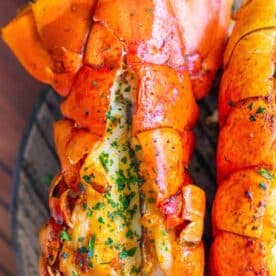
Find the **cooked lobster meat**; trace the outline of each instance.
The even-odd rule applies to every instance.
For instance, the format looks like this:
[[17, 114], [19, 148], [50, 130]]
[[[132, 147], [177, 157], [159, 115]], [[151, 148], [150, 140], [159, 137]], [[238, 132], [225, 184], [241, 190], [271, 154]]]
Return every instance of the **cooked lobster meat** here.
[[218, 188], [213, 207], [213, 222], [215, 238], [211, 252], [211, 265], [212, 275], [226, 276], [231, 275], [276, 275], [276, 108], [275, 97], [276, 17], [275, 19], [276, 5], [275, 0], [252, 0], [243, 5], [235, 16], [236, 23], [224, 56], [224, 72], [221, 83], [219, 98], [220, 131], [217, 158], [218, 180]]
[[195, 186], [187, 170], [194, 143], [193, 129], [198, 116], [197, 98], [203, 97], [208, 91], [219, 66], [227, 32], [232, 1], [208, 0], [183, 1], [155, 0], [138, 1], [128, 0], [38, 0], [19, 13], [17, 17], [3, 29], [3, 38], [27, 70], [36, 78], [50, 85], [65, 98], [61, 106], [61, 111], [65, 118], [54, 124], [54, 135], [57, 151], [61, 164], [61, 173], [54, 178], [49, 191], [49, 203], [51, 218], [41, 230], [40, 235], [42, 254], [40, 261], [40, 275], [203, 275], [204, 265], [204, 247], [202, 242], [203, 222], [205, 210], [205, 194], [199, 187]]

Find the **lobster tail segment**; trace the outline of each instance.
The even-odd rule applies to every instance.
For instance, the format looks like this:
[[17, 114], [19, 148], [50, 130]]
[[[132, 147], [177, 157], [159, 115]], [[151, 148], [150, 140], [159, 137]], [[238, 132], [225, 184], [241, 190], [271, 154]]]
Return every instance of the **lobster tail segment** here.
[[19, 60], [29, 73], [39, 80], [54, 87], [56, 91], [65, 96], [69, 93], [74, 77], [81, 66], [87, 38], [91, 27], [93, 17], [93, 13], [96, 6], [96, 0], [77, 1], [79, 0], [62, 1], [64, 0], [54, 1], [41, 0], [31, 4], [19, 13], [2, 31], [2, 35], [4, 40], [9, 46]]
[[263, 1], [259, 0], [252, 0], [244, 4], [235, 16], [236, 23], [224, 56], [224, 72], [221, 83], [219, 100], [220, 130], [217, 158], [218, 178], [219, 185], [213, 208], [213, 223], [215, 231], [215, 239], [212, 247], [211, 264], [213, 275], [276, 275], [276, 176], [276, 123], [275, 78], [276, 22], [275, 16], [276, 4], [274, 0]]
[[[208, 91], [218, 68], [226, 36], [232, 1], [208, 0], [181, 1], [157, 0], [101, 0], [97, 1], [79, 0], [38, 0], [23, 11], [3, 30], [3, 37], [21, 62], [34, 77], [53, 86], [65, 98], [60, 108], [65, 118], [54, 125], [54, 136], [62, 172], [55, 177], [49, 190], [49, 204], [52, 217], [40, 232], [42, 255], [40, 262], [40, 275], [190, 275], [201, 276], [204, 272], [204, 247], [202, 238], [205, 209], [205, 193], [194, 184], [187, 170], [194, 144], [194, 136], [192, 130], [198, 118], [196, 99], [204, 96]], [[20, 39], [25, 39], [29, 49], [19, 43]]]
[[[125, 0], [121, 1], [99, 0], [98, 4], [94, 17], [96, 21], [101, 21], [117, 35], [119, 39], [126, 43], [128, 51], [128, 58], [129, 64], [148, 63], [166, 65], [175, 69], [181, 72], [188, 70], [192, 81], [193, 91], [196, 98], [201, 98], [205, 96], [210, 89], [216, 73], [221, 64], [222, 56], [227, 34], [232, 4], [232, 0], [222, 1], [217, 1], [213, 0], [209, 1], [203, 0], [186, 1], [178, 0], [174, 1], [156, 0], [137, 1]], [[118, 16], [114, 17], [114, 11]]]
[[214, 79], [216, 72], [221, 64], [221, 60], [226, 38], [231, 10], [232, 0], [223, 1], [211, 0], [175, 1], [155, 0], [137, 1], [125, 0], [121, 1], [99, 0], [69, 0], [47, 1], [39, 0], [29, 6], [18, 14], [19, 15], [3, 29], [3, 38], [30, 74], [41, 81], [51, 85], [63, 96], [68, 95], [72, 85], [74, 77], [83, 64], [83, 55], [90, 51], [91, 47], [87, 48], [87, 38], [94, 21], [101, 21], [118, 39], [126, 44], [129, 64], [148, 63], [167, 65], [181, 71], [188, 70], [192, 81], [193, 91], [196, 98], [201, 98], [208, 93]]

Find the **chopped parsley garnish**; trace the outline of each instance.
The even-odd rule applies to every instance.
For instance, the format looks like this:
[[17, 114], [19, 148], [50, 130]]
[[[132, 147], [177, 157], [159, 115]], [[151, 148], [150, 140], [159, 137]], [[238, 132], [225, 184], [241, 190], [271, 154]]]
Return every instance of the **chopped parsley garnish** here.
[[135, 274], [139, 274], [141, 271], [141, 269], [139, 267], [133, 266], [131, 270], [131, 273]]
[[257, 114], [264, 113], [265, 109], [265, 108], [260, 106], [257, 110], [256, 113]]
[[93, 258], [94, 254], [95, 246], [96, 237], [95, 235], [91, 235], [93, 236], [89, 239], [88, 248], [88, 256], [90, 259]]
[[111, 113], [111, 110], [109, 110], [106, 114], [106, 119], [109, 119], [113, 124], [116, 120], [116, 116], [115, 118]]
[[84, 241], [84, 237], [79, 237], [78, 240], [79, 242], [83, 242]]
[[117, 171], [117, 176], [115, 180], [115, 181], [117, 185], [118, 192], [120, 192], [124, 190], [127, 180], [125, 174], [124, 176], [124, 172], [122, 170], [118, 170], [120, 171]]
[[248, 106], [249, 110], [252, 110], [253, 108], [254, 103], [252, 101]]
[[115, 244], [115, 249], [118, 250], [121, 248], [120, 244], [118, 243]]
[[94, 174], [89, 174], [91, 175], [85, 175], [82, 177], [84, 181], [88, 184], [91, 184], [91, 179], [95, 177]]
[[124, 91], [126, 92], [130, 92], [131, 91], [131, 87], [129, 86], [127, 86]]
[[88, 251], [86, 247], [84, 246], [80, 247], [77, 249], [77, 251], [79, 254], [83, 254], [88, 253]]
[[132, 239], [134, 235], [133, 231], [130, 229], [129, 229], [126, 234], [126, 237], [130, 239]]
[[63, 252], [61, 255], [63, 259], [67, 259], [68, 257], [68, 253], [67, 252]]
[[97, 81], [93, 81], [93, 83], [92, 83], [94, 87], [97, 86]]
[[100, 162], [104, 168], [107, 173], [109, 170], [108, 166], [109, 158], [109, 154], [104, 152], [102, 152], [99, 157]]
[[134, 149], [136, 153], [137, 152], [140, 151], [142, 149], [141, 145], [135, 145]]
[[155, 201], [155, 199], [153, 198], [148, 198], [147, 202], [148, 200], [148, 203], [154, 203]]
[[117, 203], [113, 200], [112, 199], [108, 199], [107, 201], [111, 206], [113, 208], [117, 208], [118, 207], [118, 203]]
[[122, 147], [122, 151], [128, 151], [129, 148], [127, 144], [123, 144]]
[[116, 211], [112, 212], [108, 212], [108, 217], [112, 220], [110, 221], [114, 221], [114, 220], [117, 216], [123, 218], [125, 221], [126, 219], [126, 218], [122, 211], [123, 210], [117, 209]]
[[90, 208], [87, 213], [88, 218], [89, 217], [92, 217], [93, 212], [92, 211]]
[[101, 217], [99, 217], [98, 220], [99, 223], [104, 224], [105, 223], [103, 218]]
[[72, 276], [78, 276], [78, 273], [74, 271], [72, 271]]
[[106, 241], [105, 244], [106, 245], [112, 245], [113, 243], [113, 239], [109, 237]]
[[128, 250], [124, 249], [119, 253], [119, 258], [122, 260], [128, 257], [133, 257], [135, 255], [137, 248], [135, 247], [132, 248]]
[[111, 143], [111, 147], [116, 148], [118, 148], [118, 142], [116, 141], [114, 141]]
[[259, 188], [263, 190], [266, 190], [267, 188], [266, 184], [261, 182], [260, 184], [259, 182]]
[[273, 173], [264, 168], [262, 168], [258, 170], [258, 174], [265, 178], [269, 180], [273, 179], [274, 177]]
[[129, 206], [132, 198], [135, 196], [135, 192], [131, 192], [130, 194], [126, 195], [121, 195], [119, 196], [119, 200], [123, 208], [124, 209], [128, 209]]
[[97, 202], [93, 207], [92, 209], [95, 210], [99, 210], [101, 209], [106, 205], [102, 202]]
[[131, 219], [133, 219], [133, 218], [136, 213], [138, 209], [138, 206], [135, 204], [132, 209], [128, 209], [127, 212], [130, 216]]
[[133, 168], [129, 168], [127, 171], [128, 177], [127, 179], [128, 183], [139, 184], [143, 184], [144, 182], [144, 178], [140, 177], [134, 170], [133, 172]]
[[256, 121], [256, 116], [252, 114], [249, 116], [249, 120], [252, 122]]
[[72, 239], [71, 238], [66, 230], [62, 230], [61, 234], [60, 235], [60, 239], [64, 241], [71, 241]]
[[127, 157], [125, 155], [121, 160], [122, 163], [125, 164], [127, 163]]
[[89, 260], [88, 265], [89, 267], [94, 268], [94, 266], [92, 262], [90, 261]]

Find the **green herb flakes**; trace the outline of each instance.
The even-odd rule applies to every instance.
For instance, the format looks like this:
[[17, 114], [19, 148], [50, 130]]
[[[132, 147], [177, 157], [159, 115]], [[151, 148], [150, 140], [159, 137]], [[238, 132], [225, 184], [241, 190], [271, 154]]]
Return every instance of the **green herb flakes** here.
[[266, 184], [261, 182], [260, 184], [259, 182], [259, 188], [263, 190], [266, 190], [267, 188]]
[[99, 223], [104, 224], [105, 223], [103, 218], [101, 217], [99, 217], [98, 220]]
[[109, 237], [106, 241], [105, 244], [105, 245], [109, 245], [108, 246], [113, 244], [113, 239]]
[[64, 241], [71, 241], [72, 239], [71, 238], [66, 230], [62, 230], [61, 234], [60, 235], [60, 239]]
[[96, 237], [95, 235], [91, 235], [93, 236], [89, 239], [88, 248], [88, 258], [91, 258], [89, 259], [93, 258], [94, 254], [95, 246]]
[[88, 251], [86, 247], [84, 246], [80, 247], [77, 249], [77, 251], [79, 254], [84, 254], [88, 253]]
[[79, 237], [78, 240], [79, 242], [83, 242], [84, 241], [84, 237]]
[[66, 252], [62, 252], [61, 256], [62, 256], [63, 259], [67, 259], [68, 257], [68, 253]]
[[273, 173], [264, 168], [262, 168], [258, 170], [258, 174], [265, 178], [266, 179], [270, 180], [274, 178], [274, 177]]
[[256, 116], [252, 114], [249, 116], [249, 120], [252, 122], [256, 121]]
[[260, 114], [265, 112], [265, 108], [260, 106], [260, 108], [259, 106], [256, 112], [256, 114]]
[[81, 178], [88, 184], [91, 184], [91, 179], [95, 177], [94, 174], [89, 174], [91, 175], [85, 175]]
[[134, 150], [136, 152], [140, 151], [142, 149], [141, 145], [135, 145]]
[[109, 158], [109, 154], [104, 152], [102, 152], [99, 157], [100, 162], [104, 168], [107, 173], [109, 170], [108, 166]]
[[122, 260], [128, 257], [133, 257], [135, 255], [137, 248], [135, 247], [132, 248], [128, 250], [124, 249], [119, 253], [119, 258]]
[[102, 202], [98, 202], [91, 208], [94, 210], [102, 210], [100, 209], [104, 208], [105, 204]]
[[129, 84], [124, 90], [126, 92], [130, 92], [131, 90], [131, 88]]
[[155, 201], [155, 199], [153, 198], [148, 198], [147, 202], [148, 200], [148, 203], [154, 203]]
[[127, 163], [127, 157], [125, 155], [121, 160], [122, 163], [125, 164]]
[[89, 267], [94, 268], [94, 266], [92, 262], [90, 261], [89, 260], [88, 265]]
[[252, 102], [248, 105], [248, 109], [250, 110], [254, 109], [253, 108], [254, 103]]
[[126, 237], [130, 239], [132, 239], [134, 235], [133, 231], [130, 229], [126, 232]]

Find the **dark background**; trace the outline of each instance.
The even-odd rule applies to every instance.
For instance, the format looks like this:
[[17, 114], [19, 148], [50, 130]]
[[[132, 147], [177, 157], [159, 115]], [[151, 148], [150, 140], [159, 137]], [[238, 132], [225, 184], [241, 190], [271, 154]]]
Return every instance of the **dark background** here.
[[[37, 82], [29, 76], [16, 60], [16, 59], [0, 39], [0, 276], [16, 275], [16, 270], [12, 245], [13, 238], [11, 234], [10, 216], [10, 206], [12, 194], [12, 178], [16, 157], [24, 129], [33, 107], [41, 90], [42, 85]], [[2, 27], [10, 20], [14, 17], [18, 9], [24, 6], [25, 0], [0, 0], [0, 27]]]

